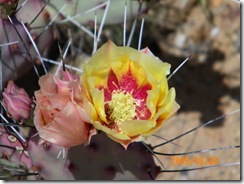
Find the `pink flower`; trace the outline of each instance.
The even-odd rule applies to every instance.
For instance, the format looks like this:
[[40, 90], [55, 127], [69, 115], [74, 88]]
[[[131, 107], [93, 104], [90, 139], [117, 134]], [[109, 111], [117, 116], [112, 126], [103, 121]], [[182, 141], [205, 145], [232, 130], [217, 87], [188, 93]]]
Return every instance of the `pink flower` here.
[[35, 92], [36, 102], [36, 107], [34, 113], [34, 123], [41, 138], [47, 141], [58, 145], [62, 147], [68, 148], [74, 146], [85, 143], [85, 144], [89, 144], [90, 139], [92, 135], [96, 134], [96, 131], [90, 123], [89, 124], [90, 120], [86, 112], [82, 107], [83, 103], [82, 98], [82, 90], [79, 84], [79, 79], [71, 80], [64, 81], [55, 76], [51, 74], [43, 75], [39, 80], [40, 90]]
[[19, 120], [22, 118], [24, 119], [28, 119], [30, 114], [31, 109], [31, 105], [32, 101], [24, 89], [22, 88], [17, 87], [13, 82], [14, 81], [9, 81], [7, 86], [8, 87], [4, 89], [3, 96], [3, 104], [8, 112], [14, 120], [18, 121]]

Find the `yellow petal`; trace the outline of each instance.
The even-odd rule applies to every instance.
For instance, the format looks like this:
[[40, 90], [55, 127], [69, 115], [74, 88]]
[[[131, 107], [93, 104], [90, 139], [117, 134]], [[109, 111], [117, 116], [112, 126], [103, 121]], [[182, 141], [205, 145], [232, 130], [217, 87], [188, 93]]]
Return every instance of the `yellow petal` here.
[[[173, 104], [170, 110], [168, 111], [167, 111], [164, 109], [158, 110], [160, 111], [156, 114], [158, 115], [154, 118], [158, 117], [157, 121], [157, 125], [149, 131], [146, 133], [145, 133], [141, 135], [147, 136], [151, 135], [160, 129], [167, 120], [178, 110], [180, 106], [175, 102], [173, 102]], [[161, 115], [160, 117], [158, 116]], [[162, 119], [165, 118], [167, 119]]]
[[121, 132], [116, 132], [108, 128], [100, 123], [101, 122], [95, 121], [93, 124], [93, 125], [96, 129], [100, 130], [113, 137], [116, 139], [121, 140], [130, 140], [130, 137], [125, 134]]
[[146, 54], [141, 52], [137, 52], [137, 53], [131, 55], [131, 59], [139, 63], [142, 68], [146, 71], [147, 71], [149, 82], [152, 84], [156, 84], [164, 79], [164, 80], [166, 79], [166, 75], [169, 73], [170, 67], [171, 67], [169, 63], [166, 63], [161, 61], [155, 57], [151, 55]]
[[97, 69], [111, 68], [109, 67], [109, 63], [108, 61], [110, 60], [111, 56], [113, 53], [114, 48], [116, 48], [116, 46], [113, 42], [109, 41], [108, 42], [100, 47], [95, 53], [89, 61], [84, 67], [84, 74], [89, 74], [99, 72]]
[[163, 79], [159, 82], [158, 86], [159, 85], [160, 92], [160, 96], [159, 101], [161, 101], [165, 99], [167, 97], [169, 89], [168, 84], [168, 82], [166, 78], [164, 79]]
[[151, 121], [143, 120], [128, 120], [124, 122], [122, 122], [120, 127], [123, 132], [124, 133], [129, 136], [131, 137], [139, 135], [149, 130], [153, 127], [154, 127], [156, 123]]
[[149, 132], [142, 134], [147, 136], [152, 134], [162, 127], [162, 126], [166, 120], [167, 120], [178, 110], [180, 106], [175, 102], [175, 92], [174, 88], [171, 88], [169, 91], [168, 95], [163, 102], [163, 103], [159, 108], [158, 106], [158, 110], [153, 119], [153, 120], [157, 122], [157, 125], [149, 131], [147, 131]]
[[116, 66], [116, 65], [119, 66], [121, 62], [119, 58], [123, 57], [123, 58], [127, 55], [128, 55], [129, 50], [134, 50], [134, 49], [127, 47], [117, 47], [112, 41], [108, 41], [108, 42], [101, 46], [95, 53], [92, 57], [90, 61], [85, 65], [85, 72], [83, 73], [86, 73], [95, 72], [93, 73], [100, 72], [95, 69], [102, 68], [106, 68], [110, 69], [111, 67], [111, 65]]
[[169, 91], [169, 92], [167, 96], [163, 101], [163, 104], [162, 105], [158, 107], [158, 112], [155, 116], [154, 118], [157, 119], [168, 119], [174, 112], [171, 111], [173, 110], [172, 107], [174, 106], [175, 102], [175, 92], [174, 88], [171, 88]]
[[128, 55], [123, 55], [125, 56], [115, 57], [114, 58], [110, 60], [110, 66], [113, 71], [117, 77], [118, 79], [122, 79], [121, 78], [129, 69], [129, 65], [130, 61]]
[[83, 99], [83, 107], [87, 113], [88, 113], [90, 118], [92, 122], [91, 123], [97, 120], [98, 118], [97, 113], [93, 105], [88, 98], [84, 96]]
[[139, 64], [138, 62], [130, 61], [130, 67], [133, 77], [134, 75], [137, 79], [138, 87], [139, 87], [147, 83], [148, 83], [147, 76], [148, 71], [143, 69]]
[[[90, 88], [88, 89], [93, 89], [93, 88], [102, 86], [106, 86], [107, 82], [106, 83], [107, 75], [109, 74], [105, 73], [109, 71], [109, 70], [106, 71], [100, 72], [88, 75], [90, 76], [85, 78], [86, 80], [86, 85]], [[101, 69], [96, 69], [99, 70]]]
[[160, 95], [160, 90], [158, 89], [153, 89], [155, 90], [150, 90], [146, 92], [148, 93], [147, 100], [146, 104], [150, 111], [152, 115], [151, 116], [152, 118], [155, 114], [157, 109], [157, 105]]
[[120, 143], [126, 150], [128, 146], [128, 145], [133, 142], [140, 142], [145, 140], [145, 137], [141, 136], [142, 135], [134, 137], [128, 140], [123, 140], [117, 139], [109, 135], [107, 135], [107, 136], [116, 142]]
[[158, 103], [159, 108], [165, 108], [169, 105], [172, 105], [173, 101], [175, 101], [176, 95], [175, 88], [172, 87], [172, 89], [171, 87], [167, 94], [167, 96]]
[[138, 85], [140, 86], [146, 77], [145, 72], [140, 66], [139, 64], [135, 62], [130, 59], [130, 55], [133, 55], [138, 52], [137, 50], [129, 47], [118, 47], [116, 46], [111, 49], [113, 53], [111, 54], [109, 60], [108, 58], [109, 65], [112, 69], [116, 75], [119, 79], [126, 73], [127, 73], [130, 68], [131, 71], [133, 76], [136, 76], [137, 78]]
[[99, 118], [104, 122], [107, 123], [105, 111], [104, 106], [104, 94], [103, 90], [101, 90], [94, 88], [96, 89], [91, 90], [91, 92], [93, 103], [97, 113], [98, 113]]

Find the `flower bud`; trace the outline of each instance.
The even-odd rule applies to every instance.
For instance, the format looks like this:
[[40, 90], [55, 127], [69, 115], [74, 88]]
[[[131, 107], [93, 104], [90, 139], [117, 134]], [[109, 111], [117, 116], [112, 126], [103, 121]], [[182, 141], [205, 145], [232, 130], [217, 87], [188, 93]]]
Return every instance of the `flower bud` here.
[[5, 107], [7, 111], [13, 119], [17, 121], [21, 119], [21, 118], [26, 119], [28, 119], [30, 114], [31, 109], [31, 105], [32, 101], [31, 99], [23, 88], [19, 88], [12, 82], [14, 81], [9, 81], [7, 86], [8, 87], [4, 89], [3, 96], [3, 104]]

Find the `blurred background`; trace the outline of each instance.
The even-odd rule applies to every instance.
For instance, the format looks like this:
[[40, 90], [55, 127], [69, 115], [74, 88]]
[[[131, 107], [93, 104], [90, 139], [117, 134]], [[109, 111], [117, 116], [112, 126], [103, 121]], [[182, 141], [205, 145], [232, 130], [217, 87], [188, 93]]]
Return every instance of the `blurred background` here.
[[[181, 107], [178, 113], [156, 134], [168, 139], [173, 138], [201, 124], [240, 108], [240, 4], [231, 0], [161, 0], [154, 3], [150, 3], [151, 7], [145, 19], [145, 25], [143, 41], [143, 46], [148, 46], [156, 56], [172, 64], [172, 72], [186, 58], [190, 56], [189, 60], [170, 80], [170, 86], [176, 87], [177, 100]], [[208, 126], [199, 129], [175, 141], [180, 147], [170, 144], [157, 148], [159, 152], [173, 153], [207, 149], [218, 147], [234, 145], [240, 145], [240, 112], [217, 121]], [[164, 180], [236, 180], [240, 179], [240, 166], [231, 166], [227, 167], [221, 167], [196, 171], [173, 173], [163, 173], [157, 178]], [[190, 158], [201, 155], [206, 158], [211, 155], [218, 157], [220, 163], [240, 162], [240, 149], [231, 150], [227, 150], [189, 155]], [[193, 166], [179, 165], [172, 166], [169, 156], [161, 156], [160, 158], [167, 169], [186, 169], [192, 167], [199, 167], [200, 165]], [[150, 137], [149, 143], [155, 144], [163, 141], [158, 138]]]

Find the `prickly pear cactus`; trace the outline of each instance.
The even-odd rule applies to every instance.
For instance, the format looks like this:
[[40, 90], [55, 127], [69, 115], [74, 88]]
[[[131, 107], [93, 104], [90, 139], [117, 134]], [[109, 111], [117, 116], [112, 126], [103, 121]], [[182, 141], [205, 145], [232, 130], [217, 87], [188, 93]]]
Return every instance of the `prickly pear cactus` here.
[[28, 152], [34, 166], [39, 169], [39, 175], [46, 180], [54, 180], [58, 179], [63, 180], [148, 180], [155, 179], [160, 171], [159, 167], [155, 164], [152, 156], [144, 146], [140, 143], [132, 143], [126, 151], [121, 145], [120, 145], [111, 140], [103, 133], [100, 133], [93, 137], [89, 146], [79, 146], [73, 147], [65, 151], [64, 155], [61, 155], [57, 160], [57, 155], [62, 148], [53, 144], [45, 142], [40, 143], [38, 137], [33, 138], [29, 143], [29, 147]]
[[27, 148], [28, 144], [24, 144], [14, 136], [15, 135], [10, 132], [12, 131], [6, 131], [2, 128], [0, 128], [0, 143], [1, 147], [0, 152], [0, 172], [1, 170], [0, 178], [3, 179], [9, 179], [7, 178], [16, 179], [36, 179], [36, 176], [31, 176], [31, 174], [26, 174], [29, 173], [35, 172], [35, 168], [33, 166], [32, 162], [29, 157], [29, 152], [28, 154]]
[[[38, 70], [38, 66], [48, 64], [43, 64], [43, 57], [54, 57], [53, 49], [53, 45], [57, 46], [57, 42], [62, 44], [68, 36], [66, 27], [75, 27], [89, 37], [93, 37], [93, 33], [89, 26], [94, 24], [94, 14], [96, 14], [97, 23], [105, 22], [105, 17], [106, 17], [106, 24], [118, 24], [124, 21], [124, 12], [120, 9], [125, 5], [125, 0], [119, 1], [114, 0], [101, 2], [102, 1], [94, 0], [88, 2], [78, 1], [77, 0], [69, 1], [64, 0], [60, 1], [53, 0], [49, 1], [41, 0], [35, 0], [31, 1], [19, 0], [13, 1], [9, 0], [0, 1], [0, 11], [1, 15], [0, 22], [0, 34], [1, 56], [3, 64], [3, 85], [6, 85], [8, 80], [15, 80], [32, 69]], [[127, 19], [130, 19], [136, 15], [138, 7], [138, 3], [135, 1], [127, 1], [129, 11], [127, 15]], [[44, 74], [47, 66], [44, 66], [40, 73]], [[64, 31], [66, 35], [60, 35], [60, 31]], [[57, 30], [57, 26], [60, 30]]]
[[100, 133], [93, 138], [88, 146], [78, 146], [68, 149], [57, 158], [58, 155], [62, 148], [46, 141], [40, 141], [40, 137], [36, 136], [30, 139], [28, 143], [28, 147], [25, 149], [15, 137], [6, 133], [1, 133], [1, 140], [0, 144], [6, 146], [1, 148], [0, 154], [1, 156], [1, 178], [6, 179], [8, 178], [26, 180], [37, 180], [41, 179], [48, 180], [150, 180], [155, 179], [160, 172], [160, 168], [155, 163], [151, 153], [140, 143], [133, 143], [126, 150], [119, 144], [109, 139], [104, 133]]

